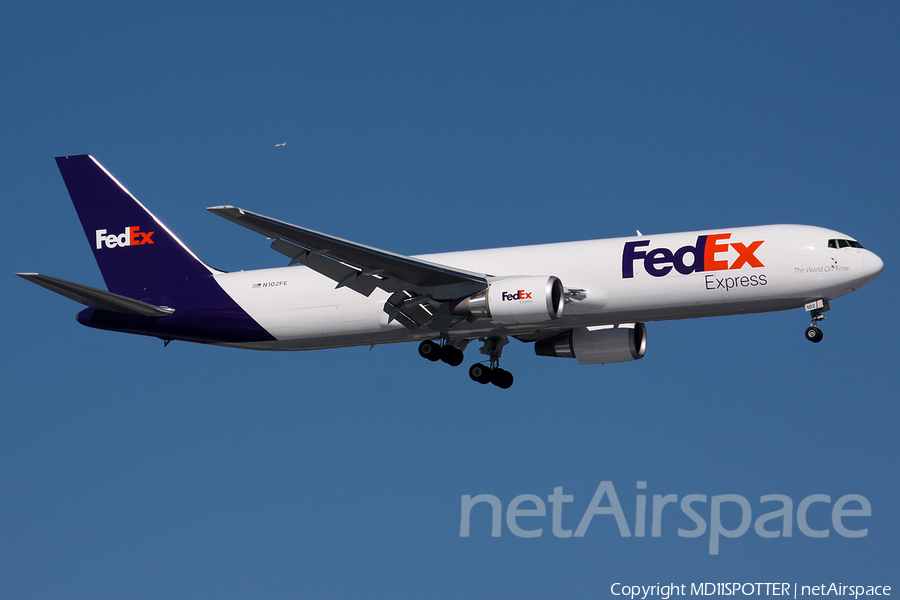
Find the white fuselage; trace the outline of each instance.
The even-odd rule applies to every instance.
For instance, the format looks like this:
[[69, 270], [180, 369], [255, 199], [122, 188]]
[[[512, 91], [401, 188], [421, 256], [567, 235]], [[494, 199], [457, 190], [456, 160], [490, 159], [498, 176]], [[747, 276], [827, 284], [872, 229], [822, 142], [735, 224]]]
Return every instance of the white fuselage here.
[[[848, 293], [874, 279], [882, 271], [883, 263], [873, 252], [857, 247], [828, 247], [829, 240], [847, 240], [849, 236], [824, 228], [795, 225], [773, 225], [447, 253], [414, 257], [460, 269], [500, 277], [535, 275], [556, 275], [569, 290], [584, 290], [584, 298], [567, 301], [562, 317], [545, 323], [547, 332], [585, 326], [678, 319], [793, 309], [815, 300], [830, 300]], [[383, 308], [389, 294], [377, 288], [368, 298], [347, 288], [335, 289], [335, 282], [307, 268], [298, 266], [215, 274], [218, 284], [250, 315], [274, 337], [275, 341], [233, 345], [264, 350], [300, 350], [399, 342], [437, 337], [437, 333], [414, 333], [395, 321], [390, 322]], [[459, 322], [450, 329], [450, 339], [539, 333], [543, 324], [499, 325], [486, 318]], [[700, 257], [696, 247], [699, 236], [707, 236], [704, 256]], [[698, 260], [706, 260], [705, 270], [690, 272]]]

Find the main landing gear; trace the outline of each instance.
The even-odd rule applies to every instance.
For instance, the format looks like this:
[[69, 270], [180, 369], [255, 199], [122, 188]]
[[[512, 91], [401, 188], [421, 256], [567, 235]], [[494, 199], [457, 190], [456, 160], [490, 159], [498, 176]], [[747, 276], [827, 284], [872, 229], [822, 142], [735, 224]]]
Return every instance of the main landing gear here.
[[[490, 357], [489, 366], [479, 362], [471, 366], [469, 370], [469, 375], [472, 380], [482, 384], [490, 383], [502, 389], [507, 389], [512, 386], [514, 378], [512, 374], [499, 367], [499, 360], [502, 349], [508, 342], [507, 337], [483, 338], [484, 344], [480, 351]], [[460, 347], [451, 345], [448, 340], [442, 338], [440, 342], [431, 340], [421, 342], [418, 349], [419, 355], [433, 362], [442, 361], [452, 366], [457, 366], [461, 364], [464, 358], [463, 351], [468, 340], [463, 341]]]
[[481, 363], [476, 363], [471, 366], [469, 370], [469, 375], [471, 379], [479, 383], [484, 384], [490, 383], [502, 389], [507, 389], [512, 386], [514, 379], [511, 373], [498, 367], [490, 367]]
[[464, 358], [463, 351], [459, 348], [446, 343], [442, 345], [434, 341], [429, 340], [421, 342], [418, 349], [420, 356], [434, 362], [440, 360], [452, 366], [458, 366], [463, 362]]
[[490, 337], [483, 339], [484, 343], [481, 349], [482, 353], [490, 356], [489, 366], [482, 363], [477, 363], [471, 366], [469, 370], [469, 375], [471, 379], [479, 383], [484, 384], [490, 383], [502, 389], [507, 389], [512, 386], [514, 379], [511, 373], [499, 367], [499, 361], [503, 346], [508, 343], [507, 337]]
[[810, 325], [805, 332], [805, 338], [814, 343], [818, 343], [823, 340], [824, 335], [822, 331], [818, 328], [817, 323], [826, 319], [822, 313], [830, 309], [828, 302], [824, 300], [817, 300], [806, 305], [806, 310], [810, 312], [811, 318]]

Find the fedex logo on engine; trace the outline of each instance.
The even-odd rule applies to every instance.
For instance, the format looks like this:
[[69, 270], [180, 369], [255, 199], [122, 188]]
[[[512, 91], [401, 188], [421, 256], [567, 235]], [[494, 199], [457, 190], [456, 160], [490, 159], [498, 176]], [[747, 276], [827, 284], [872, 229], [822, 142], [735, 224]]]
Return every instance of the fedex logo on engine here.
[[531, 300], [533, 292], [527, 292], [524, 290], [519, 290], [514, 293], [510, 293], [503, 291], [501, 295], [501, 300], [504, 301], [526, 300]]
[[[685, 275], [696, 272], [740, 269], [746, 265], [753, 268], [765, 267], [754, 254], [765, 240], [755, 241], [747, 245], [740, 242], [729, 242], [732, 233], [716, 234], [698, 236], [696, 244], [685, 246], [673, 251], [667, 248], [656, 248], [648, 251], [641, 248], [650, 245], [650, 240], [640, 240], [625, 243], [622, 261], [622, 278], [634, 278], [634, 261], [643, 260], [643, 266], [647, 273], [655, 277], [665, 276], [674, 269], [679, 273]], [[729, 248], [734, 249], [738, 254], [730, 264], [727, 255]], [[691, 258], [686, 261], [689, 254]]]
[[125, 227], [125, 232], [121, 234], [111, 234], [107, 235], [107, 229], [100, 229], [95, 231], [96, 237], [96, 249], [109, 248], [154, 244], [152, 237], [155, 231], [142, 232], [138, 226]]

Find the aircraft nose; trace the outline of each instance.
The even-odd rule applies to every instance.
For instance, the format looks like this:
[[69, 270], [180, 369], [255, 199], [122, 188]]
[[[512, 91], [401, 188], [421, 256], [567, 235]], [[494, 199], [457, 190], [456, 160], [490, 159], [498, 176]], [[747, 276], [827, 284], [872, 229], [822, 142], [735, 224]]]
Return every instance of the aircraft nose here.
[[869, 250], [865, 255], [864, 260], [864, 273], [868, 281], [875, 279], [883, 271], [884, 264], [881, 258]]

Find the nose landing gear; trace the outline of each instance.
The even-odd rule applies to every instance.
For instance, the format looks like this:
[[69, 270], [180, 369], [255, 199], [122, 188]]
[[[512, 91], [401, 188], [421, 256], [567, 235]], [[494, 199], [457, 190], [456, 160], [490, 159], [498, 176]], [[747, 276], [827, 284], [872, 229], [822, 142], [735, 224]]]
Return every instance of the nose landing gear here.
[[805, 332], [805, 338], [814, 343], [820, 343], [824, 336], [823, 331], [818, 328], [817, 323], [826, 319], [822, 313], [830, 309], [828, 302], [822, 299], [804, 305], [806, 309], [810, 314], [811, 318], [810, 325]]
[[812, 342], [817, 343], [821, 341], [824, 336], [823, 332], [814, 325], [807, 328], [805, 334], [807, 339]]

